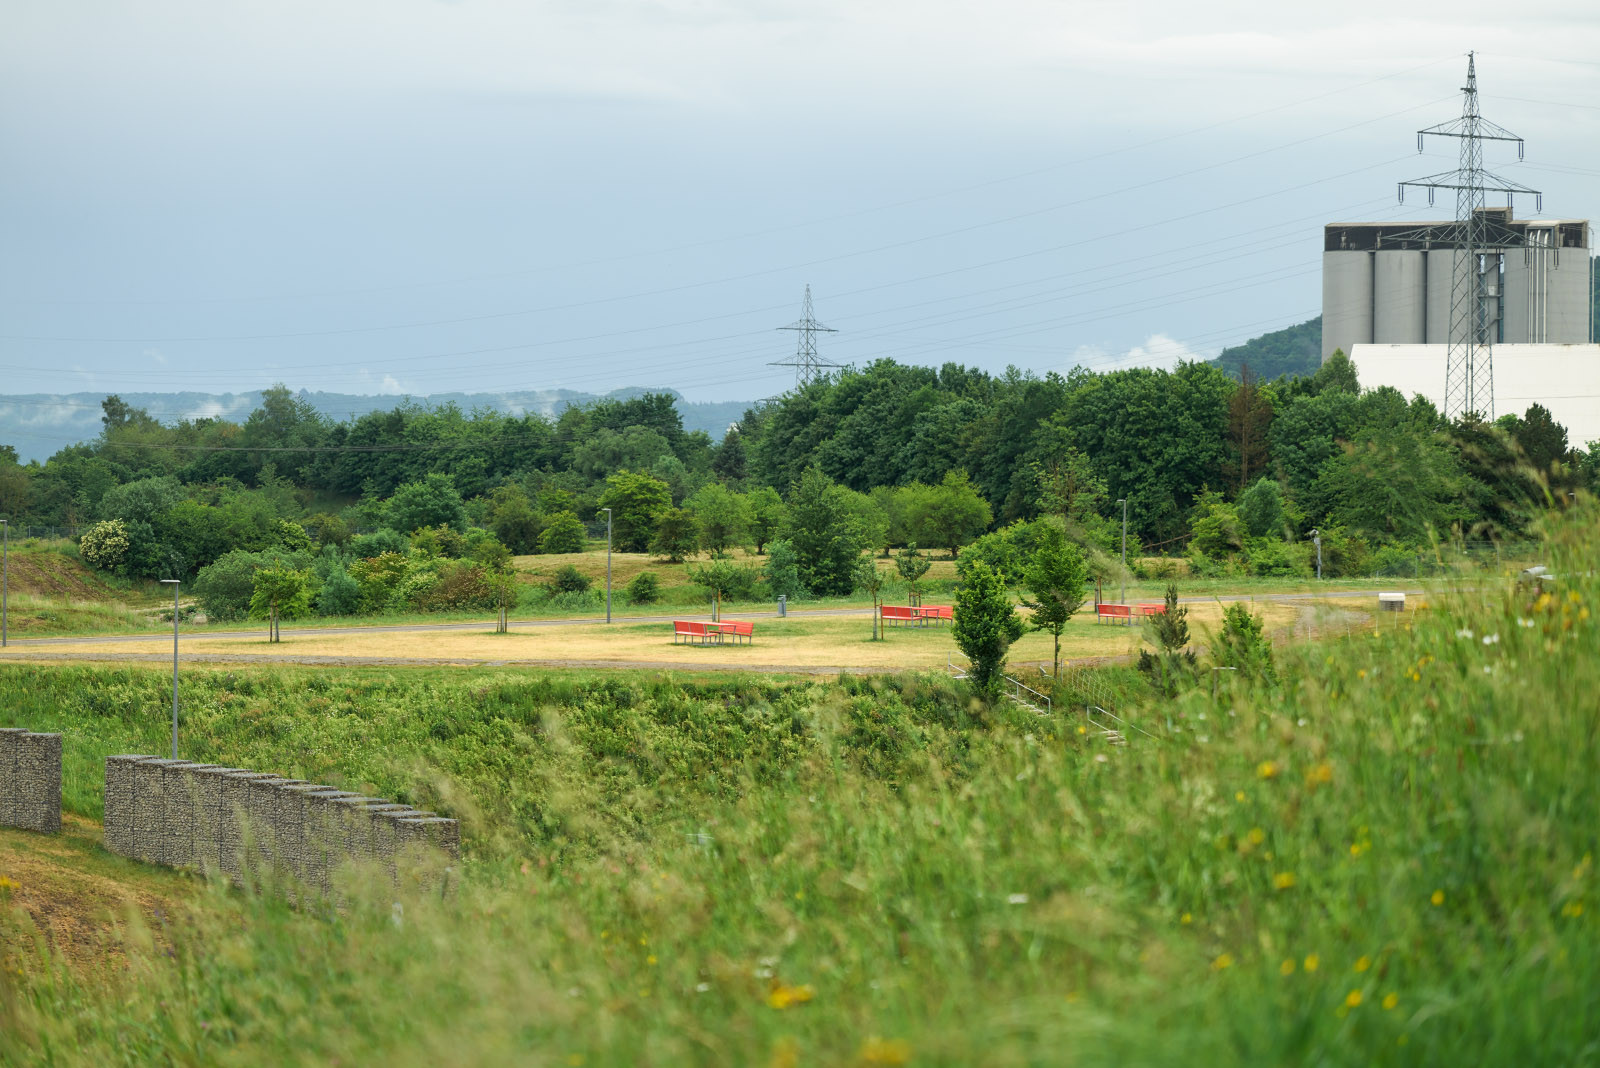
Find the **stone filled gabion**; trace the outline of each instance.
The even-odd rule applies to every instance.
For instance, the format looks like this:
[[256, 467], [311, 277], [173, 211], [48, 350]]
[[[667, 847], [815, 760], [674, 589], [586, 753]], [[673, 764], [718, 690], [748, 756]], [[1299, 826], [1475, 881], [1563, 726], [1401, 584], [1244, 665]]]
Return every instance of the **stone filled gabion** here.
[[[105, 841], [108, 849], [133, 858], [171, 866], [213, 870], [240, 884], [250, 872], [275, 872], [285, 878], [287, 892], [298, 900], [305, 891], [325, 895], [332, 890], [335, 870], [344, 863], [377, 863], [393, 885], [416, 869], [421, 886], [437, 885], [443, 872], [435, 858], [457, 859], [460, 846], [458, 823], [429, 812], [316, 784], [259, 772], [138, 755], [119, 755], [106, 758]], [[0, 736], [0, 771], [6, 768], [11, 743]]]
[[61, 735], [51, 733], [36, 733], [20, 728], [0, 728], [0, 824], [45, 833], [56, 833], [61, 829]]

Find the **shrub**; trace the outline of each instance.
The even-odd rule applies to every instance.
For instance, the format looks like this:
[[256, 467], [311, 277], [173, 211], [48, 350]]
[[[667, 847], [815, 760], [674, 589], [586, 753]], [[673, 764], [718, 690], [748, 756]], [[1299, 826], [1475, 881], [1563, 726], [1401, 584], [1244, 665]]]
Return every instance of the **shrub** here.
[[1223, 626], [1216, 643], [1214, 658], [1218, 665], [1235, 668], [1240, 674], [1250, 679], [1271, 679], [1274, 673], [1271, 643], [1264, 633], [1264, 619], [1251, 613], [1245, 603], [1235, 602], [1224, 607]]
[[1264, 538], [1250, 540], [1246, 554], [1246, 564], [1250, 574], [1265, 577], [1302, 577], [1310, 573], [1305, 561], [1304, 546], [1291, 545], [1276, 538]]
[[273, 522], [271, 532], [274, 543], [284, 549], [293, 552], [309, 552], [313, 546], [311, 538], [306, 529], [298, 523], [280, 519]]
[[259, 569], [278, 566], [294, 570], [306, 569], [312, 566], [313, 559], [309, 554], [297, 553], [251, 552], [236, 550], [224, 555], [200, 570], [193, 583], [192, 590], [211, 621], [234, 621], [246, 618], [254, 591], [254, 575]]
[[127, 555], [131, 543], [124, 522], [117, 519], [96, 523], [83, 534], [79, 543], [79, 554], [84, 561], [101, 570], [114, 571], [118, 569]]
[[767, 583], [774, 598], [781, 596], [794, 600], [803, 596], [805, 591], [800, 575], [797, 554], [793, 545], [789, 541], [781, 539], [770, 543], [764, 570]]
[[549, 517], [544, 530], [538, 537], [539, 552], [545, 554], [565, 554], [583, 552], [587, 546], [587, 532], [581, 520], [571, 511], [560, 511]]
[[424, 611], [446, 611], [472, 609], [486, 609], [495, 607], [494, 591], [487, 570], [480, 565], [450, 561], [442, 564], [434, 576], [434, 581], [416, 600], [416, 607]]
[[553, 591], [563, 593], [583, 593], [589, 590], [593, 580], [583, 574], [575, 567], [569, 564], [561, 567], [552, 575], [549, 585]]
[[409, 540], [393, 528], [383, 527], [372, 533], [355, 536], [349, 543], [349, 549], [352, 556], [359, 559], [374, 558], [386, 553], [404, 555], [409, 549]]
[[348, 574], [359, 584], [361, 591], [360, 607], [363, 612], [380, 612], [389, 606], [396, 590], [407, 576], [412, 565], [403, 554], [387, 551], [373, 557], [357, 560], [348, 567]]
[[1023, 623], [1017, 616], [1002, 578], [984, 562], [973, 561], [956, 594], [953, 616], [952, 634], [956, 643], [971, 664], [972, 677], [978, 689], [991, 697], [999, 693], [1008, 648], [1023, 634]]
[[660, 586], [657, 576], [652, 572], [641, 572], [630, 581], [625, 588], [625, 594], [631, 604], [641, 605], [654, 603], [660, 599]]

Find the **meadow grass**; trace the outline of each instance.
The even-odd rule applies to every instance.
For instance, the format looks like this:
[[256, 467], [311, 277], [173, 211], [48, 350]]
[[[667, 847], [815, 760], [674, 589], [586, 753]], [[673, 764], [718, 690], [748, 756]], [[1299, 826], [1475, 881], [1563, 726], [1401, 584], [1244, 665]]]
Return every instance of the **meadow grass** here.
[[[83, 975], [45, 953], [0, 977], [0, 1058], [8, 1063], [431, 1064], [1387, 1064], [1586, 1063], [1600, 1057], [1600, 929], [1596, 925], [1596, 730], [1600, 723], [1600, 597], [1592, 505], [1550, 533], [1548, 561], [1565, 579], [1544, 596], [1484, 581], [1431, 595], [1429, 611], [1339, 640], [1279, 649], [1277, 679], [1119, 706], [1153, 735], [1110, 749], [1066, 710], [1052, 718], [979, 702], [932, 676], [787, 684], [747, 677], [695, 682], [645, 676], [214, 671], [196, 699], [192, 756], [372, 787], [463, 816], [470, 846], [453, 897], [366, 892], [344, 913], [324, 916], [213, 887], [118, 974]], [[106, 751], [158, 750], [160, 674], [154, 672], [0, 667], [0, 718], [36, 729], [66, 729], [73, 810], [96, 811], [94, 763]]]

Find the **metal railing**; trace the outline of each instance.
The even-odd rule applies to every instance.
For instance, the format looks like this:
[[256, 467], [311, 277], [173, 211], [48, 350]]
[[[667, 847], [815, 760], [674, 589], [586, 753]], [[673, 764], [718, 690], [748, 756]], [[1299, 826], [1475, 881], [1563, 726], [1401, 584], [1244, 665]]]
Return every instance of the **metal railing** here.
[[[1016, 679], [1006, 676], [1002, 676], [1009, 691], [1006, 696], [1015, 701], [1026, 706], [1031, 707], [1045, 715], [1053, 715], [1053, 703], [1051, 698], [1027, 686]], [[1035, 700], [1030, 700], [1022, 694], [1030, 694]]]

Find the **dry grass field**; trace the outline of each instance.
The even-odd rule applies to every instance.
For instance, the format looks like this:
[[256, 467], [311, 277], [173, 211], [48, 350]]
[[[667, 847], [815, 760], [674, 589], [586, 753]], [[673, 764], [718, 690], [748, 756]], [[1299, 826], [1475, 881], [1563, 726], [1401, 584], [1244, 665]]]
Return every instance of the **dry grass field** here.
[[[483, 664], [525, 663], [551, 666], [608, 665], [697, 670], [940, 670], [961, 659], [948, 626], [889, 627], [883, 639], [874, 642], [869, 617], [795, 613], [784, 619], [757, 618], [753, 644], [710, 646], [674, 644], [671, 624], [660, 622], [576, 623], [515, 628], [508, 634], [494, 634], [486, 622], [483, 630], [426, 631], [395, 630], [297, 635], [286, 626], [282, 642], [269, 644], [259, 633], [199, 634], [182, 640], [185, 658], [226, 657], [230, 660], [326, 662], [326, 658]], [[1272, 633], [1307, 637], [1321, 630], [1368, 623], [1371, 604], [1367, 598], [1344, 600], [1264, 602], [1255, 606]], [[1073, 619], [1063, 636], [1063, 659], [1118, 657], [1136, 653], [1142, 643], [1142, 628], [1099, 624], [1089, 613]], [[148, 641], [93, 641], [49, 645], [49, 658], [144, 659], [163, 654]], [[1031, 631], [1012, 647], [1010, 663], [1024, 672], [1051, 661], [1051, 638]], [[1220, 623], [1222, 606], [1214, 601], [1189, 606], [1192, 640], [1203, 645]], [[5, 655], [18, 660], [31, 659], [28, 647], [14, 647]]]

